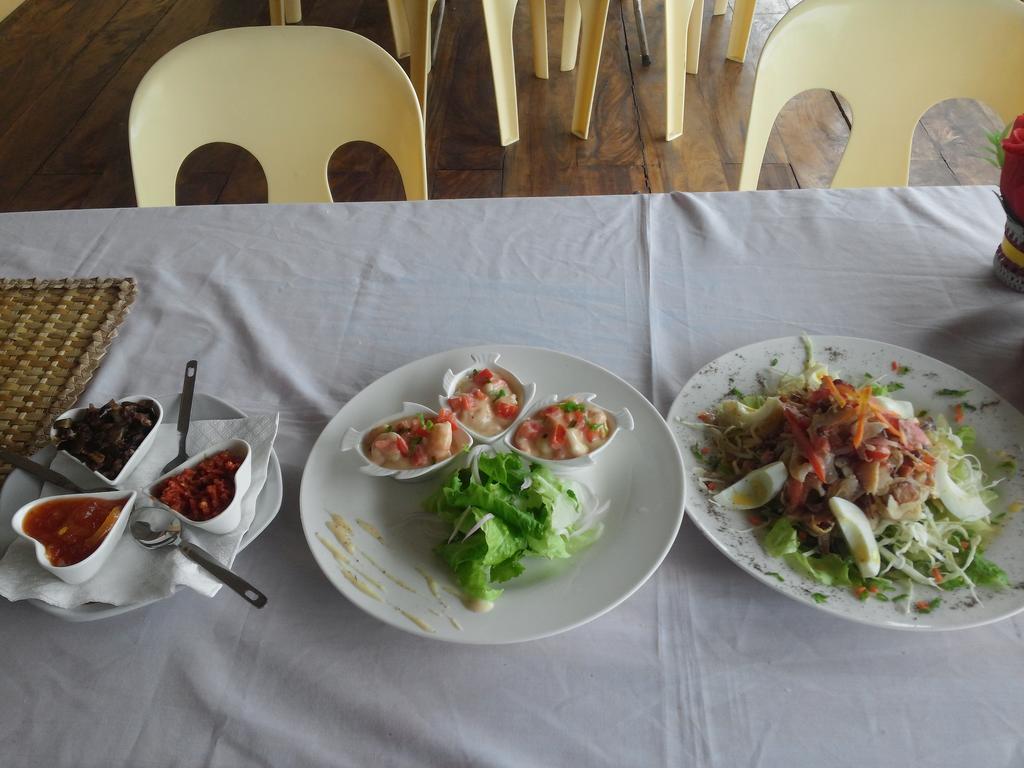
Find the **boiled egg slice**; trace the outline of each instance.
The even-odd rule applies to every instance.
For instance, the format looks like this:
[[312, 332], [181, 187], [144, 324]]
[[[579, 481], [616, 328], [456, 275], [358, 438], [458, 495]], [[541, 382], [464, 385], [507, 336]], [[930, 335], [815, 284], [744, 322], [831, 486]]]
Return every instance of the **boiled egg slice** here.
[[862, 510], [852, 502], [839, 497], [832, 497], [829, 501], [829, 507], [836, 519], [862, 576], [866, 578], [878, 576], [880, 568], [880, 553], [869, 522]]
[[978, 495], [967, 492], [956, 483], [949, 475], [946, 461], [938, 461], [935, 466], [934, 479], [936, 494], [950, 513], [961, 520], [966, 521], [973, 521], [990, 515], [991, 512]]
[[775, 462], [751, 472], [742, 479], [714, 496], [713, 500], [721, 506], [737, 510], [749, 510], [763, 506], [777, 495], [782, 489], [788, 476], [788, 470], [782, 462]]
[[898, 400], [883, 396], [874, 396], [872, 400], [879, 408], [896, 414], [902, 419], [910, 419], [914, 417], [915, 413], [913, 403], [905, 400]]

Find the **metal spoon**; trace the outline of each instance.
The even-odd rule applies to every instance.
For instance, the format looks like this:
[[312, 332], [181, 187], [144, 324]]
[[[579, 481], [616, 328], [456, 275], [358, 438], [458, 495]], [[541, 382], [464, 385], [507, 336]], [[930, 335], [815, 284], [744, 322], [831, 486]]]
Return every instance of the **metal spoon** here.
[[181, 536], [181, 522], [174, 518], [164, 530], [156, 530], [147, 522], [136, 517], [131, 523], [131, 532], [136, 541], [146, 549], [155, 549], [166, 546], [176, 546], [183, 554], [257, 608], [261, 608], [267, 603], [267, 598], [264, 594], [240, 577], [217, 562], [211, 555], [195, 545], [183, 540]]
[[195, 385], [195, 380], [198, 364], [196, 360], [190, 360], [186, 366], [182, 391], [180, 400], [177, 427], [179, 435], [179, 454], [167, 464], [161, 471], [161, 475], [166, 474], [188, 459], [188, 455], [186, 451], [186, 440], [190, 422], [190, 417]]

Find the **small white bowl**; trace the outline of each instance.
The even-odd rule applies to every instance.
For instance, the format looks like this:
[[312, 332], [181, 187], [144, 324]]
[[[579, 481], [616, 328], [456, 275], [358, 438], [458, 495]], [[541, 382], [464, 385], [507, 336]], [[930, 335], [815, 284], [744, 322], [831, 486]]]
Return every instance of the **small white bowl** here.
[[473, 365], [457, 373], [448, 368], [443, 378], [443, 387], [444, 395], [439, 396], [439, 403], [442, 408], [450, 408], [447, 400], [455, 395], [457, 386], [464, 378], [475, 370], [486, 368], [499, 375], [508, 382], [519, 401], [519, 413], [508, 427], [492, 435], [484, 435], [473, 429], [455, 415], [459, 423], [475, 441], [483, 443], [495, 442], [504, 436], [530, 405], [536, 393], [536, 383], [525, 383], [513, 372], [506, 368], [497, 365], [501, 355], [496, 352], [486, 354], [471, 354]]
[[[126, 527], [137, 495], [135, 491], [110, 491], [96, 493], [68, 494], [37, 499], [21, 507], [12, 518], [12, 525], [16, 533], [34, 544], [36, 557], [39, 564], [65, 582], [71, 584], [81, 584], [96, 575], [112, 554]], [[44, 545], [23, 530], [24, 518], [34, 509], [44, 503], [59, 499], [80, 499], [82, 498], [113, 499], [125, 499], [124, 504], [118, 519], [95, 551], [90, 555], [77, 563], [64, 566], [55, 566], [50, 562]]]
[[[116, 399], [120, 403], [131, 402], [135, 403], [145, 400], [153, 402], [156, 407], [156, 417], [151, 429], [116, 477], [109, 477], [97, 471], [91, 470], [85, 463], [69, 452], [62, 450], [62, 453], [106, 484], [117, 486], [134, 471], [144, 456], [151, 448], [155, 440], [156, 434], [162, 422], [163, 416], [162, 406], [156, 398], [146, 395], [133, 395]], [[54, 422], [69, 418], [77, 422], [89, 408], [77, 408], [64, 412]], [[51, 426], [50, 432], [51, 440], [56, 446], [57, 440], [55, 427]]]
[[[634, 420], [628, 408], [614, 412], [594, 402], [596, 393], [578, 393], [569, 395], [552, 395], [544, 398], [535, 405], [530, 414], [523, 413], [506, 433], [505, 442], [510, 449], [526, 459], [540, 464], [558, 472], [567, 472], [593, 466], [601, 453], [605, 451], [621, 431], [632, 431], [634, 427]], [[608, 439], [601, 446], [587, 454], [569, 459], [550, 459], [529, 454], [514, 445], [514, 437], [521, 423], [544, 408], [569, 398], [575, 398], [590, 406], [598, 408], [603, 411], [612, 419], [613, 427]]]
[[369, 432], [381, 425], [421, 413], [429, 414], [435, 417], [439, 414], [433, 409], [416, 403], [404, 402], [402, 411], [386, 418], [376, 420], [371, 426], [361, 431], [349, 427], [342, 440], [341, 451], [355, 450], [365, 464], [358, 469], [365, 474], [377, 477], [390, 477], [399, 481], [407, 481], [423, 479], [449, 465], [463, 452], [471, 448], [474, 442], [472, 433], [460, 426], [460, 428], [466, 435], [467, 442], [447, 459], [426, 467], [405, 470], [383, 467], [371, 461], [364, 448], [364, 441]]
[[[182, 464], [159, 478], [148, 487], [147, 492], [160, 507], [168, 510], [185, 524], [215, 534], [224, 534], [235, 530], [241, 522], [241, 502], [251, 484], [252, 468], [251, 447], [249, 443], [240, 439], [229, 439], [208, 448], [192, 457]], [[163, 483], [187, 470], [195, 467], [206, 459], [224, 451], [231, 453], [235, 457], [243, 460], [234, 476], [235, 492], [230, 504], [217, 515], [209, 520], [201, 521], [192, 520], [168, 505], [159, 501], [158, 492]]]

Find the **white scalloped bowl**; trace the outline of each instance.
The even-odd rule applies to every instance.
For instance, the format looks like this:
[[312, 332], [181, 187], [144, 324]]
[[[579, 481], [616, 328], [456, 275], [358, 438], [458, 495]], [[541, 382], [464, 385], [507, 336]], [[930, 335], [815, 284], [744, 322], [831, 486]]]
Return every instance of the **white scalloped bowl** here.
[[[182, 464], [160, 477], [148, 487], [147, 493], [160, 507], [169, 511], [185, 524], [215, 534], [225, 534], [235, 530], [241, 522], [241, 502], [251, 484], [252, 472], [252, 450], [250, 444], [244, 440], [233, 438], [216, 444], [195, 455]], [[204, 521], [194, 521], [158, 499], [158, 490], [164, 482], [201, 463], [208, 458], [224, 451], [243, 461], [234, 476], [235, 491], [233, 498], [227, 507], [214, 517]]]
[[[71, 584], [81, 584], [96, 575], [112, 554], [125, 529], [137, 496], [136, 491], [122, 491], [116, 490], [107, 492], [72, 494], [67, 494], [36, 499], [22, 506], [12, 518], [12, 526], [17, 534], [33, 543], [37, 560], [41, 567], [52, 573], [65, 582]], [[43, 544], [23, 530], [23, 524], [26, 516], [34, 509], [42, 504], [58, 499], [79, 499], [81, 498], [114, 499], [125, 499], [124, 505], [116, 522], [93, 553], [77, 563], [64, 566], [53, 565], [48, 558]]]
[[474, 364], [455, 374], [450, 367], [443, 376], [443, 395], [439, 396], [439, 405], [443, 408], [449, 408], [448, 400], [455, 395], [458, 384], [475, 370], [487, 368], [498, 374], [507, 381], [519, 400], [519, 412], [509, 426], [491, 435], [485, 435], [467, 425], [455, 414], [459, 423], [474, 440], [481, 443], [493, 443], [504, 437], [526, 411], [536, 394], [536, 384], [532, 382], [525, 383], [512, 371], [497, 364], [501, 356], [498, 352], [497, 353], [474, 354], [470, 356]]
[[[595, 402], [597, 395], [593, 393], [577, 393], [561, 396], [556, 394], [545, 397], [536, 404], [530, 414], [524, 413], [505, 434], [505, 444], [513, 451], [528, 460], [545, 466], [556, 472], [571, 472], [593, 466], [599, 457], [622, 431], [632, 431], [634, 427], [634, 420], [628, 408], [623, 408], [618, 411], [612, 411]], [[613, 427], [608, 439], [596, 449], [584, 455], [568, 459], [553, 459], [536, 456], [520, 449], [514, 443], [514, 436], [520, 424], [537, 413], [542, 409], [560, 402], [571, 397], [578, 399], [590, 406], [598, 408], [606, 413], [612, 421]]]
[[429, 414], [436, 418], [439, 413], [435, 410], [417, 403], [404, 402], [402, 411], [385, 418], [376, 420], [372, 425], [360, 431], [350, 427], [342, 437], [341, 452], [355, 450], [364, 463], [359, 469], [362, 473], [377, 477], [388, 477], [400, 481], [421, 480], [449, 465], [460, 455], [474, 445], [473, 435], [460, 426], [460, 430], [465, 433], [466, 441], [447, 459], [426, 467], [406, 470], [382, 467], [371, 460], [364, 450], [365, 437], [374, 429], [383, 424], [422, 413]]
[[[152, 447], [163, 418], [163, 409], [159, 401], [154, 397], [147, 395], [132, 395], [119, 398], [114, 398], [119, 404], [128, 402], [137, 403], [144, 400], [153, 402], [156, 406], [156, 418], [151, 429], [117, 476], [112, 478], [91, 469], [81, 460], [67, 451], [58, 449], [63, 454], [105, 483], [110, 485], [117, 486], [134, 472], [141, 460]], [[89, 407], [70, 409], [56, 418], [54, 423], [66, 418], [78, 421]], [[57, 445], [56, 431], [55, 427], [51, 425], [50, 434], [52, 444]]]

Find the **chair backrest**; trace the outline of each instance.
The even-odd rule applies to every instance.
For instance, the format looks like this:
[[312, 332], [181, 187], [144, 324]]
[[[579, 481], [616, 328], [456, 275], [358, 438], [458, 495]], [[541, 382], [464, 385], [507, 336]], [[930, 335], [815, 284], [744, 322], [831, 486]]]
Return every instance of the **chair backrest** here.
[[333, 28], [272, 26], [226, 29], [191, 39], [168, 52], [148, 71], [135, 92], [129, 119], [130, 152], [138, 206], [174, 205], [176, 177], [183, 160], [196, 148], [215, 141], [240, 145], [253, 154], [264, 169], [270, 202], [331, 202], [327, 170], [329, 160], [338, 146], [355, 140], [376, 143], [394, 159], [401, 174], [407, 199], [427, 199], [427, 190], [423, 120], [412, 84], [400, 65], [376, 43], [354, 33]]
[[790, 98], [809, 89], [832, 89], [848, 99], [853, 111], [851, 137], [831, 186], [836, 187], [899, 186], [908, 184], [912, 137], [920, 117], [933, 105], [948, 98], [969, 97], [985, 102], [1006, 122], [1024, 110], [1024, 4], [1018, 0], [804, 0], [782, 18], [766, 40], [757, 69], [739, 188], [745, 190], [756, 189], [765, 147], [777, 114]]

